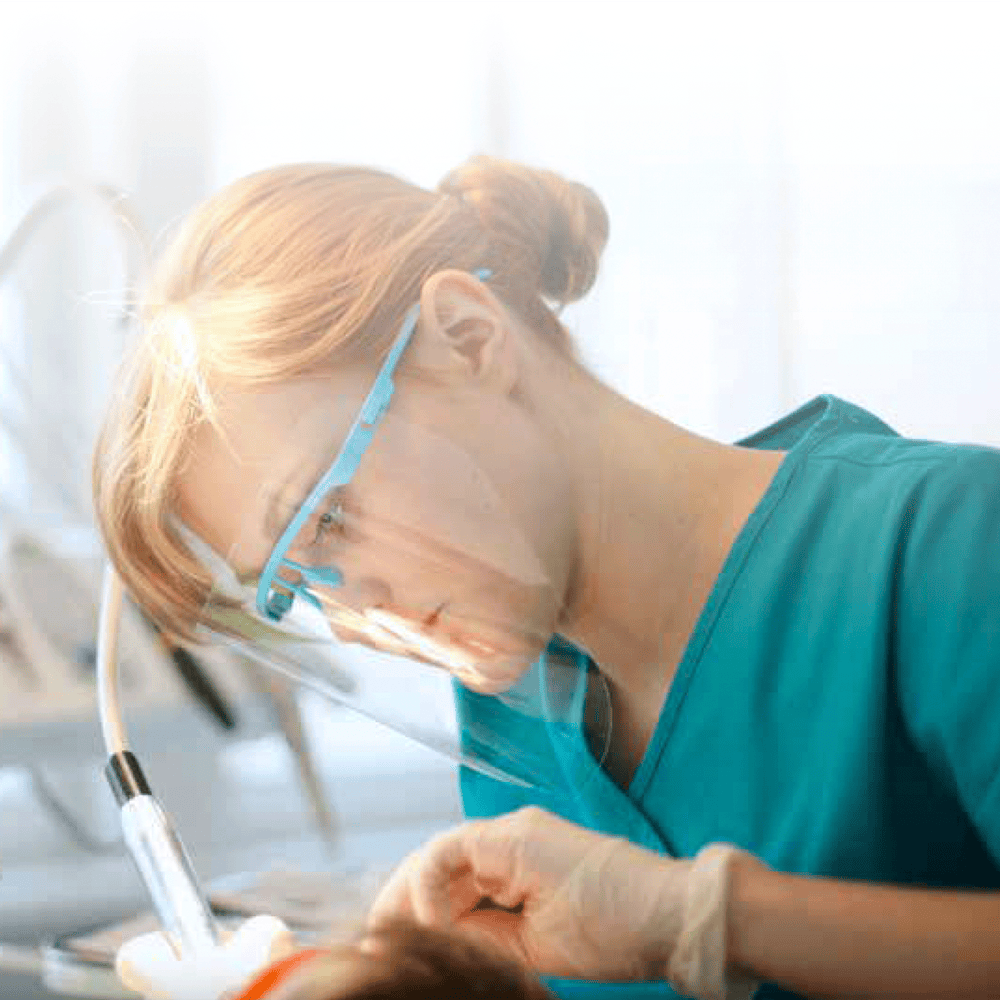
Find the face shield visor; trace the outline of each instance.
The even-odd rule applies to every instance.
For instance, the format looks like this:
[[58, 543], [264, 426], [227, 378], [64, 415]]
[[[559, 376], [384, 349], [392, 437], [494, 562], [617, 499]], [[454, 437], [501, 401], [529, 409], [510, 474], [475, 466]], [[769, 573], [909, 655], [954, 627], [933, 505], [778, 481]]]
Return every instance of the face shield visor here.
[[[501, 465], [482, 460], [482, 451], [442, 429], [441, 421], [415, 419], [412, 409], [393, 404], [395, 367], [416, 325], [416, 308], [408, 316], [386, 360], [344, 435], [342, 412], [334, 418], [322, 394], [281, 426], [281, 459], [273, 476], [261, 472], [262, 462], [233, 467], [240, 500], [225, 511], [227, 542], [212, 559], [215, 586], [202, 615], [203, 628], [264, 666], [491, 777], [522, 785], [547, 787], [552, 768], [543, 740], [524, 739], [525, 732], [556, 731], [564, 736], [580, 731], [599, 761], [607, 751], [610, 711], [606, 689], [582, 652], [554, 638], [568, 584], [546, 544], [545, 527], [526, 514], [532, 505], [512, 496]], [[222, 607], [236, 596], [239, 608]]]

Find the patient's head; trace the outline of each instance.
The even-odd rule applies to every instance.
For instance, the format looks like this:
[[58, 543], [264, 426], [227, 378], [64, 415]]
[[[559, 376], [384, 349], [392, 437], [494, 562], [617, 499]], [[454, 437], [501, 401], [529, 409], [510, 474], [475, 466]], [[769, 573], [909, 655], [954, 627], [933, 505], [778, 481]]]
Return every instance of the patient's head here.
[[264, 974], [238, 1000], [460, 1000], [552, 1000], [552, 996], [531, 972], [487, 946], [474, 943], [462, 937], [407, 924], [397, 924], [368, 938], [365, 947], [340, 945], [295, 956]]

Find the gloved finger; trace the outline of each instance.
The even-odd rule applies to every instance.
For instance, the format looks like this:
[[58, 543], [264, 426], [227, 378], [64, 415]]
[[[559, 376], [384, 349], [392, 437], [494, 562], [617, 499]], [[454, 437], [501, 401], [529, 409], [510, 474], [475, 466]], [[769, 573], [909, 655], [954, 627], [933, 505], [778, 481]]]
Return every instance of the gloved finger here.
[[414, 851], [405, 857], [395, 869], [378, 892], [368, 911], [368, 927], [375, 930], [394, 920], [416, 919], [412, 903], [410, 882], [413, 870], [419, 863], [419, 851]]
[[525, 919], [521, 914], [499, 909], [474, 910], [459, 921], [456, 928], [459, 933], [472, 939], [484, 943], [508, 956], [523, 962], [527, 961], [527, 950], [524, 943], [524, 931]]
[[531, 871], [523, 862], [524, 846], [554, 824], [560, 830], [574, 831], [575, 827], [539, 809], [527, 808], [494, 819], [467, 822], [434, 837], [420, 850], [411, 854], [396, 870], [377, 897], [370, 913], [370, 926], [377, 926], [395, 918], [411, 918], [425, 924], [447, 926], [466, 913], [485, 895], [507, 909], [523, 903], [533, 884], [547, 873]]
[[505, 937], [513, 933], [520, 934], [524, 919], [522, 911], [490, 906], [473, 909], [457, 920], [457, 929], [481, 932], [501, 937]]
[[447, 926], [462, 914], [470, 910], [484, 895], [477, 883], [473, 867], [462, 856], [461, 845], [468, 834], [468, 828], [475, 824], [464, 824], [432, 839], [423, 848], [408, 855], [392, 874], [377, 896], [369, 911], [368, 927], [376, 929], [396, 919], [412, 919], [424, 924]]
[[474, 868], [468, 851], [469, 825], [465, 825], [430, 842], [422, 854], [418, 864], [409, 872], [409, 884], [414, 914], [420, 922], [434, 926], [447, 926], [458, 916], [470, 910], [484, 894], [477, 884], [477, 873]]
[[484, 895], [476, 886], [470, 870], [453, 872], [450, 877], [440, 888], [440, 896], [436, 895], [429, 902], [424, 884], [427, 859], [423, 851], [419, 856], [410, 857], [394, 875], [379, 894], [369, 912], [368, 926], [376, 930], [390, 922], [401, 919], [410, 919], [429, 926], [447, 927], [459, 916], [472, 908]]
[[525, 893], [524, 875], [513, 862], [519, 852], [512, 850], [511, 824], [506, 817], [498, 820], [467, 823], [432, 840], [421, 853], [418, 863], [408, 872], [410, 893], [414, 913], [421, 922], [440, 926], [450, 924], [468, 914], [484, 896], [503, 907], [512, 908], [523, 902]]

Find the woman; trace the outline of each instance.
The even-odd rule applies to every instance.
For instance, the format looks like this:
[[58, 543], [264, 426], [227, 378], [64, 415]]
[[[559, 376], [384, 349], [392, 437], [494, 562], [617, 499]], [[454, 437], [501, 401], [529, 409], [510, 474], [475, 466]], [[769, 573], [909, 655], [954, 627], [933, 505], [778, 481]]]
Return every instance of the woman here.
[[[193, 533], [250, 585], [257, 613], [280, 624], [296, 609], [321, 609], [339, 636], [446, 667], [462, 682], [455, 695], [466, 733], [485, 727], [534, 755], [533, 780], [518, 785], [464, 768], [461, 788], [467, 816], [484, 820], [535, 805], [570, 822], [541, 835], [536, 818], [514, 832], [530, 858], [532, 838], [556, 838], [570, 858], [582, 827], [610, 836], [644, 874], [649, 855], [672, 888], [656, 964], [624, 962], [696, 996], [745, 995], [759, 979], [762, 996], [1000, 996], [1000, 594], [1000, 454], [990, 449], [902, 439], [869, 412], [825, 396], [734, 446], [703, 439], [625, 400], [584, 369], [552, 307], [578, 298], [591, 286], [607, 234], [607, 216], [593, 192], [543, 171], [479, 157], [427, 192], [376, 171], [305, 165], [269, 171], [230, 186], [195, 212], [161, 263], [146, 298], [147, 340], [95, 456], [95, 495], [108, 550], [131, 593], [164, 629], [187, 636], [204, 617], [235, 621], [191, 539]], [[579, 731], [509, 708], [502, 698], [539, 664], [560, 658], [577, 664], [585, 682]], [[472, 885], [520, 912], [486, 916], [534, 934], [531, 916], [545, 878], [520, 870]], [[434, 851], [411, 863], [378, 911], [442, 920], [443, 907], [414, 907], [424, 882], [450, 879]], [[614, 968], [564, 955], [546, 966], [546, 943], [517, 945], [565, 996], [586, 988], [572, 979], [614, 978]], [[585, 940], [628, 941], [629, 908], [573, 909]], [[448, 849], [461, 859], [458, 898], [467, 903], [474, 864], [464, 849]], [[445, 922], [484, 919], [461, 910]], [[628, 988], [589, 985], [597, 995]]]

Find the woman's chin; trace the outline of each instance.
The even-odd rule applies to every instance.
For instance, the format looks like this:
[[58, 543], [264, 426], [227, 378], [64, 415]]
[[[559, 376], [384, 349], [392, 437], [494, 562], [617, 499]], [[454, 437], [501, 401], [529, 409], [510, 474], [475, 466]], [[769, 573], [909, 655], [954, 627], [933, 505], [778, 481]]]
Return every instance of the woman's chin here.
[[463, 672], [454, 675], [461, 685], [476, 694], [488, 696], [502, 694], [516, 684], [518, 678], [508, 679], [502, 678], [486, 677], [476, 672]]
[[541, 652], [526, 652], [519, 655], [504, 654], [478, 660], [467, 668], [455, 671], [455, 677], [465, 687], [478, 694], [489, 695], [502, 694], [518, 684], [531, 669]]

